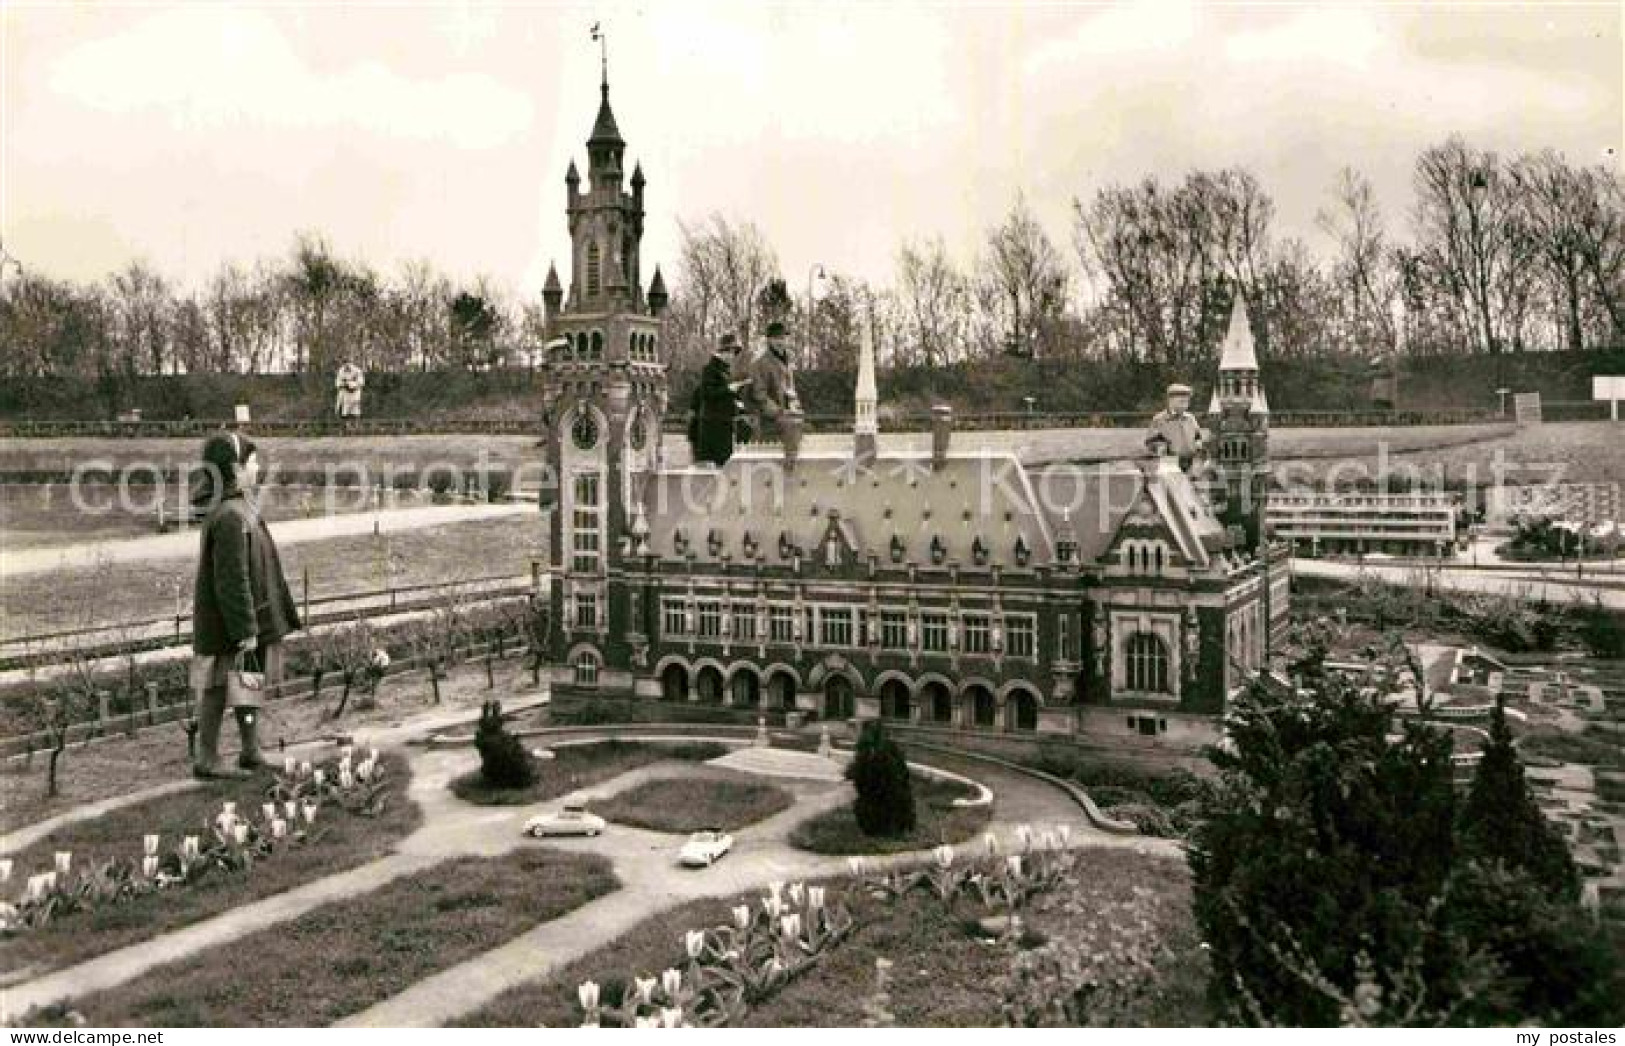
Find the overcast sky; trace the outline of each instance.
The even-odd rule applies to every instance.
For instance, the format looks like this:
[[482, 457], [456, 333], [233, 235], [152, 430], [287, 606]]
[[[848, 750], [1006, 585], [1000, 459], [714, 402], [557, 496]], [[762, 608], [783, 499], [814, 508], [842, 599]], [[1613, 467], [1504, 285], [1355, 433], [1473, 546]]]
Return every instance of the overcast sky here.
[[1279, 204], [1278, 231], [1319, 243], [1313, 219], [1343, 163], [1367, 172], [1394, 221], [1403, 217], [1415, 153], [1452, 132], [1505, 153], [1554, 147], [1577, 161], [1618, 163], [1622, 139], [1620, 5], [1506, 8], [1142, 5], [694, 5], [422, 4], [359, 8], [324, 5], [36, 6], [1, 0], [0, 227], [6, 249], [33, 271], [95, 280], [137, 257], [196, 287], [224, 261], [286, 254], [297, 230], [321, 231], [339, 252], [393, 275], [406, 260], [425, 257], [459, 279], [487, 273], [513, 294], [535, 295], [552, 258], [568, 280], [563, 175], [572, 156], [582, 161], [597, 102], [599, 52], [588, 31], [600, 19], [608, 32], [612, 103], [629, 152], [649, 177], [644, 272], [674, 259], [678, 223], [718, 211], [760, 224], [797, 289], [814, 262], [889, 282], [902, 239], [940, 233], [963, 263], [1021, 190], [1070, 256], [1070, 203], [1104, 184], [1233, 164], [1252, 167]]

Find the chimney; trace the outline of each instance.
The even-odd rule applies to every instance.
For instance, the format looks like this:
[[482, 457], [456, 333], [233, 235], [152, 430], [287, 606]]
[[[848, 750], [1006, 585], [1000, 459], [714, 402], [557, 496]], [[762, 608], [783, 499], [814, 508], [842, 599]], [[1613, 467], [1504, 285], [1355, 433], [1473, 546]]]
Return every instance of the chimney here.
[[793, 471], [798, 460], [803, 431], [804, 417], [799, 407], [790, 407], [784, 411], [779, 420], [784, 451], [785, 471]]
[[944, 468], [949, 447], [953, 414], [951, 406], [944, 404], [937, 404], [932, 407], [931, 428], [931, 465], [933, 472]]

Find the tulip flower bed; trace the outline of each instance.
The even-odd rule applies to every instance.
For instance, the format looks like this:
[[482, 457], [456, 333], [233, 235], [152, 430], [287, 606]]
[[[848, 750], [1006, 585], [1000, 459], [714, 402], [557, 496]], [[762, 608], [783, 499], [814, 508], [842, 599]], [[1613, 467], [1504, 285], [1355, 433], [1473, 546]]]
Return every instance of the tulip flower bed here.
[[296, 763], [275, 777], [222, 782], [119, 809], [91, 820], [70, 824], [0, 862], [0, 902], [0, 967], [35, 975], [93, 957], [381, 857], [421, 823], [416, 805], [401, 797], [410, 773], [404, 758], [372, 754], [358, 760], [342, 757], [322, 767]]
[[553, 750], [554, 758], [537, 762], [536, 782], [524, 788], [501, 788], [487, 785], [478, 769], [455, 779], [449, 785], [458, 798], [479, 805], [526, 805], [551, 799], [659, 761], [705, 762], [728, 753], [728, 746], [706, 742], [643, 742], [610, 740], [603, 742], [562, 746]]
[[[894, 1007], [913, 1024], [999, 1024], [999, 987], [1023, 934], [1009, 932], [994, 947], [966, 933], [976, 916], [1029, 910], [1043, 898], [1066, 889], [1077, 879], [1102, 876], [1111, 887], [1125, 891], [1148, 874], [1148, 857], [1114, 852], [1067, 852], [1065, 828], [1037, 837], [1025, 832], [1023, 853], [1003, 855], [979, 840], [974, 858], [941, 847], [925, 866], [888, 871], [861, 857], [850, 860], [851, 876], [743, 894], [731, 899], [696, 901], [654, 917], [597, 951], [563, 967], [547, 979], [509, 991], [458, 1024], [469, 1026], [684, 1025], [855, 1026], [864, 1019], [862, 987], [870, 982], [875, 958], [888, 955], [930, 972], [931, 984], [910, 983]], [[808, 913], [814, 909], [829, 915], [809, 933]], [[1184, 883], [1184, 866], [1162, 861]], [[788, 959], [782, 946], [787, 937], [796, 947]]]
[[267, 928], [178, 963], [155, 969], [121, 986], [76, 1001], [73, 1006], [92, 1026], [225, 1027], [325, 1026], [393, 996], [429, 976], [499, 946], [522, 933], [619, 888], [609, 861], [599, 856], [528, 847], [503, 857], [456, 859], [395, 880], [366, 895], [324, 905], [288, 923]]
[[835, 808], [801, 822], [790, 833], [790, 843], [797, 848], [820, 854], [841, 855], [887, 854], [927, 849], [945, 843], [960, 843], [981, 833], [991, 817], [991, 806], [965, 808], [953, 806], [953, 799], [969, 797], [972, 793], [963, 786], [952, 782], [916, 776], [911, 780], [916, 810], [916, 824], [913, 832], [897, 837], [878, 837], [866, 835], [860, 828], [850, 804]]
[[750, 825], [788, 809], [794, 802], [794, 796], [783, 788], [718, 773], [701, 776], [650, 780], [602, 801], [590, 804], [591, 811], [611, 821], [654, 831], [684, 834], [705, 829], [730, 831]]

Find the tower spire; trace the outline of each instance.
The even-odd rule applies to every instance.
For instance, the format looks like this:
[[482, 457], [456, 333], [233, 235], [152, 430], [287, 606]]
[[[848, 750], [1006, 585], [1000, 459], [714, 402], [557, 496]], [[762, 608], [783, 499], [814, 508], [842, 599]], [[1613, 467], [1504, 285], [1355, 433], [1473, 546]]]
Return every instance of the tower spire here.
[[877, 389], [875, 375], [873, 324], [866, 324], [863, 331], [855, 396], [854, 455], [860, 463], [867, 464], [873, 461], [877, 452]]

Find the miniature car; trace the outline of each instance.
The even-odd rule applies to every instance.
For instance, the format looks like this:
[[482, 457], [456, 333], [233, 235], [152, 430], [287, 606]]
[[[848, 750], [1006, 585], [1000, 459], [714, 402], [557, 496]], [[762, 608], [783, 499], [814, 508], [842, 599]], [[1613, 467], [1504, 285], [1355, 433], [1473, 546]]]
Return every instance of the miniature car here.
[[708, 866], [730, 851], [734, 841], [731, 835], [723, 832], [711, 830], [694, 832], [682, 847], [679, 856], [679, 863], [687, 867], [703, 867]]
[[604, 819], [587, 811], [584, 805], [571, 803], [564, 806], [556, 813], [540, 815], [527, 822], [524, 830], [526, 834], [535, 837], [579, 835], [598, 836], [607, 825]]

